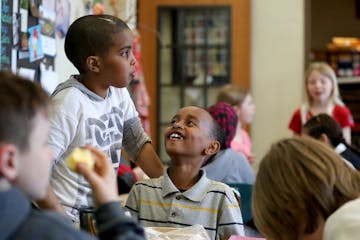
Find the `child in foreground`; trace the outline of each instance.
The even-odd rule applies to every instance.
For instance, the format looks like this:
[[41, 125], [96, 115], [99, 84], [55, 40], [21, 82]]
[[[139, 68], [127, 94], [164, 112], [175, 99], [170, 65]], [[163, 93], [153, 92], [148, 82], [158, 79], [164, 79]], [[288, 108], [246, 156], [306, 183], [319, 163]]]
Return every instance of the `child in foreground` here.
[[[94, 239], [94, 237], [73, 227], [71, 221], [58, 213], [44, 210], [32, 209], [30, 202], [43, 198], [46, 193], [50, 175], [53, 154], [47, 143], [49, 129], [48, 110], [50, 100], [47, 94], [39, 85], [9, 73], [0, 73], [0, 175], [0, 239], [36, 239], [40, 240], [63, 239]], [[125, 216], [119, 204], [116, 188], [115, 175], [110, 163], [105, 154], [95, 148], [87, 147], [92, 154], [95, 162], [94, 170], [91, 170], [84, 165], [78, 163], [76, 171], [87, 180], [92, 190], [96, 208], [95, 215], [98, 232], [100, 239], [126, 239], [130, 240], [145, 239], [143, 229], [129, 218]]]
[[[304, 136], [285, 139], [273, 144], [270, 150], [261, 161], [254, 186], [252, 200], [252, 206], [255, 225], [266, 239], [287, 240], [295, 239], [312, 240], [323, 240], [325, 221], [338, 209], [348, 202], [354, 200], [359, 206], [360, 200], [360, 173], [346, 164], [339, 155], [326, 145], [317, 140]], [[359, 229], [360, 221], [356, 220], [353, 224]], [[332, 225], [329, 230], [336, 226]]]
[[206, 229], [211, 239], [227, 239], [232, 235], [244, 235], [242, 217], [239, 206], [232, 189], [225, 184], [207, 179], [205, 171], [201, 167], [206, 161], [220, 149], [220, 143], [224, 141], [224, 134], [220, 127], [207, 111], [201, 108], [191, 106], [180, 109], [172, 119], [171, 124], [165, 131], [165, 149], [172, 160], [163, 177], [141, 181], [135, 184], [129, 194], [126, 207], [130, 212], [143, 226], [182, 227], [200, 224]]

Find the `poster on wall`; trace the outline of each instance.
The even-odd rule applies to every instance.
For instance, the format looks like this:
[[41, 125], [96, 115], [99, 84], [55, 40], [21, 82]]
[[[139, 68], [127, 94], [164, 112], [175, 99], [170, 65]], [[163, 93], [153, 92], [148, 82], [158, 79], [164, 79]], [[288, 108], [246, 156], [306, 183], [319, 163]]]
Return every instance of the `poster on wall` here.
[[29, 57], [31, 62], [35, 61], [44, 57], [43, 49], [42, 48], [41, 31], [40, 25], [36, 25], [32, 27], [30, 27], [28, 31], [30, 36], [29, 39], [29, 49], [30, 55]]
[[0, 69], [3, 70], [10, 70], [11, 68], [12, 42], [12, 35], [13, 37], [12, 28], [13, 21], [12, 19], [13, 9], [12, 11], [13, 4], [11, 0], [1, 0], [1, 12], [0, 23], [1, 33], [0, 38], [1, 42], [0, 61]]

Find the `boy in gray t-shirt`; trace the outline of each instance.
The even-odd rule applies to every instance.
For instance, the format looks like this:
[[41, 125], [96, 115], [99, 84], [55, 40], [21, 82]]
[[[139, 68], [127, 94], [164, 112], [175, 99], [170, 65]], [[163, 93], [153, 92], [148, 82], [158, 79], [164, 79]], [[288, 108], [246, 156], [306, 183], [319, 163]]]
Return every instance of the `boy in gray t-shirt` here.
[[92, 206], [93, 202], [89, 185], [84, 178], [73, 172], [66, 166], [66, 158], [75, 147], [88, 145], [97, 147], [105, 152], [112, 162], [115, 172], [119, 165], [122, 146], [132, 160], [143, 169], [145, 173], [151, 177], [159, 177], [163, 171], [162, 165], [141, 125], [136, 109], [126, 87], [134, 77], [136, 61], [132, 52], [133, 37], [129, 28], [122, 20], [110, 15], [88, 15], [78, 19], [70, 26], [65, 39], [65, 52], [67, 57], [79, 71], [79, 75], [74, 75], [68, 80], [57, 87], [52, 95], [54, 106], [49, 116], [51, 127], [49, 143], [55, 154], [55, 159], [52, 172], [51, 185], [48, 190], [47, 198], [39, 202], [39, 206], [64, 211], [74, 222], [78, 221], [78, 212], [81, 207]]

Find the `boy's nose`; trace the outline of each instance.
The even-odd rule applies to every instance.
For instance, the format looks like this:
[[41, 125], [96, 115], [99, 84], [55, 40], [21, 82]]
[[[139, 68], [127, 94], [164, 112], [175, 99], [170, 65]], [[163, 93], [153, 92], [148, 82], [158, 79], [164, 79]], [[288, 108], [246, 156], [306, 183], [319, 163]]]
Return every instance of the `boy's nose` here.
[[135, 65], [137, 62], [134, 54], [132, 50], [131, 52], [131, 60], [130, 64], [133, 65]]
[[176, 121], [178, 122], [173, 123], [173, 128], [176, 128], [183, 129], [183, 123], [182, 125], [181, 121]]

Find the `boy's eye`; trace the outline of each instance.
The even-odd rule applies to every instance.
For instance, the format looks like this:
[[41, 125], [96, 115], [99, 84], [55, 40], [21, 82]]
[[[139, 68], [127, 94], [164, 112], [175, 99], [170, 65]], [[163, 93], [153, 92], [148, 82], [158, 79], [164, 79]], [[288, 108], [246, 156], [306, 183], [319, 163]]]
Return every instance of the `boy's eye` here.
[[188, 121], [187, 124], [189, 126], [195, 126], [196, 124], [192, 121]]
[[127, 51], [123, 51], [119, 54], [123, 57], [129, 58], [130, 54], [130, 50], [125, 50]]

